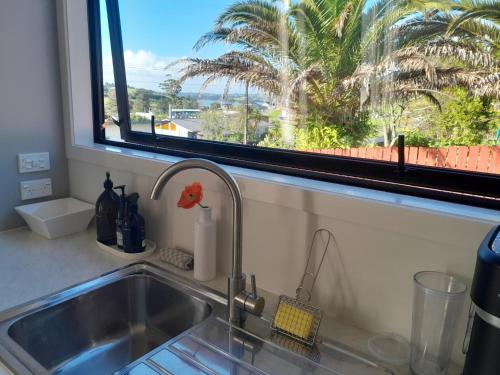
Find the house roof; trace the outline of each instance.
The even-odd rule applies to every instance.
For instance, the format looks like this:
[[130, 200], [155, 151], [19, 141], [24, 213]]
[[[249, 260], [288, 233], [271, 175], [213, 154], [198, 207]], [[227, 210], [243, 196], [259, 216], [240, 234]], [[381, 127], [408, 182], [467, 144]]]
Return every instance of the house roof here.
[[172, 119], [172, 122], [192, 132], [201, 132], [202, 128], [202, 120], [200, 119]]

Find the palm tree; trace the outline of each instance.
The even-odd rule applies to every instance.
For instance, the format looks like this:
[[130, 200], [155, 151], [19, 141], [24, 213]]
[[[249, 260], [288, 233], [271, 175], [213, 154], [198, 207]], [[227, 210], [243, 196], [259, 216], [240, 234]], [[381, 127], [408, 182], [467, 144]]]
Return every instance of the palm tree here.
[[[381, 0], [367, 8], [367, 0], [303, 0], [285, 5], [286, 0], [241, 0], [231, 6], [218, 17], [212, 30], [200, 38], [195, 48], [200, 49], [211, 43], [221, 42], [233, 46], [233, 50], [215, 59], [187, 59], [176, 62], [182, 66], [180, 82], [199, 76], [205, 77], [204, 88], [216, 80], [223, 79], [227, 81], [226, 92], [233, 83], [248, 85], [280, 98], [282, 107], [291, 108], [294, 113], [307, 116], [303, 108], [326, 124], [342, 124], [362, 108], [378, 109], [411, 100], [414, 96], [425, 96], [438, 106], [442, 89], [451, 86], [464, 86], [474, 94], [500, 97], [500, 81], [498, 55], [500, 40], [498, 20], [498, 3], [493, 0], [432, 1], [428, 0]], [[395, 138], [395, 123], [385, 129], [387, 145]]]
[[337, 119], [346, 111], [357, 111], [358, 104], [346, 95], [332, 97], [331, 93], [335, 91], [343, 79], [351, 75], [354, 71], [360, 59], [360, 43], [362, 34], [361, 19], [366, 0], [305, 0], [285, 6], [280, 2], [269, 0], [243, 0], [232, 5], [218, 17], [212, 30], [200, 38], [195, 48], [200, 49], [210, 43], [221, 42], [232, 45], [235, 49], [215, 59], [187, 59], [176, 62], [183, 65], [181, 83], [188, 79], [199, 76], [205, 76], [204, 88], [216, 80], [227, 79], [227, 88], [233, 83], [244, 83], [280, 98], [284, 107], [290, 106], [294, 112], [300, 113], [300, 106], [312, 108], [321, 113], [329, 120]]
[[[395, 104], [404, 111], [404, 103], [416, 96], [425, 96], [439, 107], [439, 101], [443, 88], [458, 86], [468, 88], [472, 94], [500, 97], [500, 83], [498, 49], [500, 42], [500, 27], [494, 17], [495, 13], [484, 20], [478, 11], [474, 14], [469, 3], [473, 3], [475, 7], [488, 2], [484, 0], [464, 1], [457, 3], [453, 1], [436, 3], [428, 0], [411, 0], [396, 4], [391, 11], [387, 11], [387, 3], [380, 2], [371, 9], [368, 16], [373, 20], [363, 39], [363, 62], [357, 68], [353, 75], [343, 82], [347, 89], [359, 88], [363, 94], [361, 106], [368, 106], [374, 111], [390, 111]], [[384, 129], [385, 142], [388, 146], [395, 140], [396, 130], [394, 121], [390, 121]], [[492, 5], [493, 8], [500, 9], [498, 4]]]
[[[455, 86], [464, 86], [477, 95], [499, 96], [498, 77], [500, 37], [500, 25], [498, 21], [500, 10], [500, 2], [487, 0], [445, 0], [441, 1], [421, 0], [404, 0], [393, 5], [394, 9], [389, 12], [385, 11], [378, 14], [378, 6], [373, 6], [372, 12], [377, 13], [376, 20], [363, 42], [365, 55], [370, 49], [381, 50], [382, 47], [392, 43], [391, 48], [366, 59], [368, 63], [358, 68], [358, 73], [364, 70], [370, 74], [378, 73], [379, 79], [382, 75], [391, 79], [384, 80], [391, 83], [387, 89], [403, 95], [415, 92], [428, 93], [432, 100], [432, 94], [444, 87]], [[386, 8], [382, 1], [376, 5]], [[388, 70], [394, 74], [387, 75]]]

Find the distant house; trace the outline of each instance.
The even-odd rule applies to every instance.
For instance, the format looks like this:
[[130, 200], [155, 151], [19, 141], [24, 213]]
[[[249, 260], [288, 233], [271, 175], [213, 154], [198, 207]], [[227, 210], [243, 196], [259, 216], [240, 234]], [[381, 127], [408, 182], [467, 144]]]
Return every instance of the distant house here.
[[170, 120], [166, 119], [160, 121], [155, 124], [155, 130], [157, 134], [175, 136], [187, 138], [199, 138], [202, 128], [202, 121], [199, 119], [191, 119], [174, 119]]
[[155, 131], [157, 134], [189, 138], [199, 139], [202, 128], [202, 123], [199, 117], [200, 117], [201, 110], [197, 109], [175, 109], [169, 106], [169, 118], [158, 121], [155, 122]]
[[171, 107], [173, 106], [169, 106], [169, 118], [172, 119], [194, 119], [199, 118], [201, 111], [200, 109], [175, 109]]

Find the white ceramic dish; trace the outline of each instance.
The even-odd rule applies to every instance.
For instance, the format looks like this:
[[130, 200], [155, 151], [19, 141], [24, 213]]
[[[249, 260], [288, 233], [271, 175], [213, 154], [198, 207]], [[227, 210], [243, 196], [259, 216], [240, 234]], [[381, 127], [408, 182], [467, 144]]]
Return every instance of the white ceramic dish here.
[[116, 246], [109, 246], [102, 243], [96, 240], [97, 245], [103, 250], [109, 253], [124, 259], [133, 260], [138, 260], [143, 259], [151, 255], [155, 252], [156, 248], [156, 243], [150, 240], [146, 239], [146, 247], [144, 252], [140, 253], [127, 253], [123, 251]]
[[49, 239], [53, 239], [86, 230], [91, 220], [94, 216], [94, 206], [85, 202], [72, 198], [65, 198], [15, 207], [15, 209], [24, 219], [32, 231], [41, 235]]

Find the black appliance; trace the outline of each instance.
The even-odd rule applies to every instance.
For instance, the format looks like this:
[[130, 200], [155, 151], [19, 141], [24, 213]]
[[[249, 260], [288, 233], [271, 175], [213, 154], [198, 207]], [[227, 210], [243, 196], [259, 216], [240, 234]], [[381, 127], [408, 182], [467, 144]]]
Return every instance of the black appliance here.
[[491, 230], [481, 244], [478, 251], [475, 271], [471, 291], [472, 300], [467, 331], [464, 343], [464, 351], [466, 358], [463, 375], [500, 375], [500, 369], [500, 225]]

